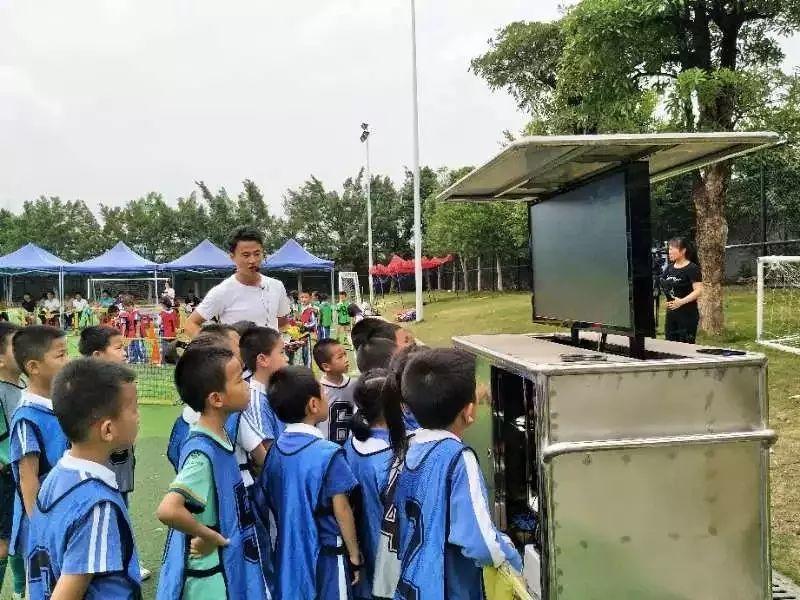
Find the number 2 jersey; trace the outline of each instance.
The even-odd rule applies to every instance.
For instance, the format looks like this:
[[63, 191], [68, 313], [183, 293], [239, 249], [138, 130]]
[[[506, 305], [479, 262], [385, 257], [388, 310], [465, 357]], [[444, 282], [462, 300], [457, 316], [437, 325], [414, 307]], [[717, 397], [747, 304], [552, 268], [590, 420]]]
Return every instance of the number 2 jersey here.
[[358, 379], [345, 375], [343, 380], [339, 385], [329, 381], [324, 375], [320, 380], [321, 387], [328, 400], [328, 420], [317, 424], [325, 438], [340, 445], [344, 445], [349, 435], [349, 424], [354, 411], [353, 393]]
[[483, 566], [498, 566], [507, 561], [520, 573], [522, 568], [521, 558], [509, 540], [494, 527], [489, 513], [486, 489], [474, 452], [452, 433], [441, 430], [418, 429], [412, 439], [401, 471], [397, 479], [395, 502], [397, 510], [401, 572], [395, 598], [401, 600], [479, 600], [483, 598], [481, 575]]

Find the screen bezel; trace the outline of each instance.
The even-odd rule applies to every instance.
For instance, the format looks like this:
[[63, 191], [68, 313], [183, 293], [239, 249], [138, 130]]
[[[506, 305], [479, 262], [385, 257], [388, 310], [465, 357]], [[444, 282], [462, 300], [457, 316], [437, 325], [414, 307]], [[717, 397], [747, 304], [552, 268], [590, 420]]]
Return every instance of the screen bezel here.
[[[649, 165], [643, 161], [637, 161], [602, 173], [560, 190], [555, 193], [528, 203], [527, 218], [528, 222], [529, 252], [531, 263], [532, 316], [535, 323], [568, 327], [572, 329], [585, 329], [634, 337], [655, 337], [655, 317], [652, 299], [652, 273]], [[537, 316], [536, 311], [535, 267], [536, 259], [533, 252], [533, 237], [531, 211], [533, 206], [613, 176], [621, 172], [625, 175], [624, 193], [625, 197], [629, 297], [630, 327], [604, 323], [592, 323], [569, 319]]]

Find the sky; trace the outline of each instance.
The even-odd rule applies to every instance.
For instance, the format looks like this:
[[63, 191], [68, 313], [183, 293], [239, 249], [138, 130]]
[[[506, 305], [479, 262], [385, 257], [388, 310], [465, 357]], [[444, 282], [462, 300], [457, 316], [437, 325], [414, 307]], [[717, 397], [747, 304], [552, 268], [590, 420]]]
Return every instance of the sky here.
[[[93, 210], [102, 204], [118, 205], [157, 190], [170, 202], [193, 191], [195, 179], [237, 195], [245, 178], [255, 180], [277, 213], [285, 189], [299, 186], [312, 174], [336, 190], [365, 163], [365, 146], [359, 142], [361, 122], [370, 123], [370, 160], [373, 173], [387, 174], [399, 182], [412, 160], [411, 35], [409, 0], [315, 0], [271, 2], [260, 0], [102, 0], [17, 2], [0, 0], [0, 207], [18, 211], [23, 202], [45, 194], [84, 200]], [[504, 91], [493, 92], [469, 70], [469, 60], [483, 52], [495, 30], [514, 20], [549, 20], [557, 17], [560, 0], [417, 0], [417, 22], [421, 164], [437, 167], [479, 164], [499, 150], [503, 130], [520, 131], [527, 119]], [[789, 69], [800, 62], [800, 38], [785, 43]]]

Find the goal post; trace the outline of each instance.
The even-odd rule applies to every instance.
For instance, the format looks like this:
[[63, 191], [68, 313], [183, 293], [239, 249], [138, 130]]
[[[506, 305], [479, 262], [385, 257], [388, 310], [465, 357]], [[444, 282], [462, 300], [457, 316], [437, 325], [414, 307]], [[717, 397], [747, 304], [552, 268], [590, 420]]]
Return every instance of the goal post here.
[[791, 353], [800, 354], [800, 256], [767, 256], [758, 258], [757, 273], [756, 342], [762, 345]]
[[131, 295], [137, 303], [148, 303], [157, 306], [160, 295], [160, 290], [172, 279], [165, 277], [154, 277], [115, 278], [90, 278], [87, 282], [87, 301], [98, 301], [103, 290], [108, 290], [111, 296], [116, 297], [119, 293]]
[[358, 272], [339, 272], [338, 276], [339, 292], [345, 292], [350, 302], [360, 306], [362, 301]]

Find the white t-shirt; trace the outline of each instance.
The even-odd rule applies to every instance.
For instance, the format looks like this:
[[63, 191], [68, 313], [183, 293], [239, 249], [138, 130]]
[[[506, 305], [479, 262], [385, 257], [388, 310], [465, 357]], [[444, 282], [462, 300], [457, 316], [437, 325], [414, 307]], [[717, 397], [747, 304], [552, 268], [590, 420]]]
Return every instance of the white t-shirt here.
[[75, 311], [82, 311], [87, 308], [88, 302], [84, 299], [72, 299], [72, 306]]
[[46, 311], [54, 312], [58, 312], [61, 306], [59, 301], [57, 298], [45, 300], [43, 306]]
[[262, 275], [262, 284], [254, 286], [244, 285], [233, 275], [210, 290], [196, 310], [206, 320], [216, 318], [223, 324], [230, 324], [244, 320], [252, 321], [259, 325], [278, 329], [278, 318], [287, 316], [290, 309], [285, 287], [281, 281]]
[[165, 288], [164, 291], [163, 295], [167, 296], [170, 300], [174, 302], [175, 298], [175, 292], [174, 288], [170, 287], [169, 288]]

